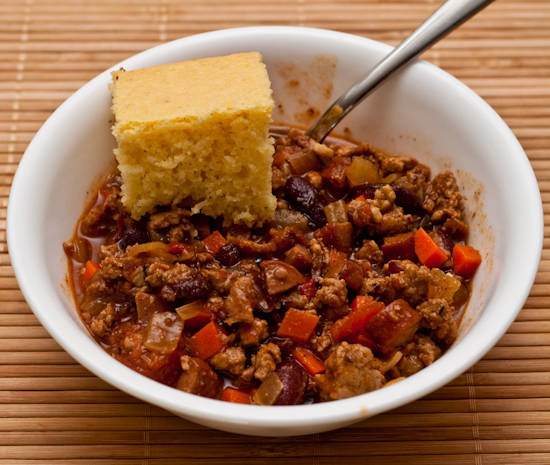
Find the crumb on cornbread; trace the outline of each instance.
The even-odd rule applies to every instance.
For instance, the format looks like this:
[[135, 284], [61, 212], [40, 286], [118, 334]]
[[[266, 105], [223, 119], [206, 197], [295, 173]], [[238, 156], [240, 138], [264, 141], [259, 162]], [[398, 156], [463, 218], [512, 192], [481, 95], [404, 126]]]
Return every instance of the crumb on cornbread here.
[[272, 194], [271, 167], [274, 148], [268, 131], [274, 105], [268, 75], [260, 53], [252, 52], [226, 56], [193, 60], [132, 71], [116, 71], [112, 73], [112, 110], [115, 116], [113, 132], [118, 144], [115, 153], [122, 179], [122, 201], [135, 220], [160, 205], [169, 205], [191, 197], [196, 203], [192, 211], [215, 217], [224, 216], [224, 223], [261, 224], [272, 217], [276, 206], [276, 200]]

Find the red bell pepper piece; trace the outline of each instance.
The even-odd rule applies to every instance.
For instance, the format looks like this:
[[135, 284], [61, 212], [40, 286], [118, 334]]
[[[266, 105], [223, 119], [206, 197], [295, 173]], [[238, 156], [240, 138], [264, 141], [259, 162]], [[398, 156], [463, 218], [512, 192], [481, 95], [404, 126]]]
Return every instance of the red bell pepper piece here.
[[309, 374], [313, 376], [317, 374], [323, 373], [326, 369], [325, 363], [316, 355], [312, 351], [307, 349], [303, 347], [296, 347], [292, 354], [295, 360], [299, 362], [306, 370]]

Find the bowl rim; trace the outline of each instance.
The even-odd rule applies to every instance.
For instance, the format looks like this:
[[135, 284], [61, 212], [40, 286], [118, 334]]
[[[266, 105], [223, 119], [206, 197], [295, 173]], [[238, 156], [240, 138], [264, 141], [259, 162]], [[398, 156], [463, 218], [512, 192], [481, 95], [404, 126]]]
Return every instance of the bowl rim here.
[[[272, 406], [268, 409], [253, 405], [234, 405], [185, 393], [153, 381], [116, 362], [119, 371], [113, 371], [111, 364], [103, 365], [86, 355], [91, 343], [104, 352], [95, 342], [68, 337], [48, 318], [46, 307], [33, 292], [32, 283], [26, 279], [25, 266], [18, 251], [21, 243], [18, 233], [18, 216], [19, 192], [24, 188], [24, 177], [34, 157], [39, 156], [39, 145], [60, 114], [66, 111], [84, 95], [105, 82], [106, 75], [121, 67], [130, 67], [134, 61], [138, 62], [160, 52], [169, 51], [184, 46], [191, 47], [206, 40], [218, 41], [238, 35], [254, 37], [260, 34], [291, 34], [297, 38], [304, 36], [367, 43], [374, 48], [387, 52], [393, 47], [367, 38], [344, 33], [315, 28], [287, 26], [256, 26], [218, 30], [181, 38], [151, 48], [128, 58], [101, 73], [78, 90], [59, 106], [39, 130], [25, 151], [13, 180], [8, 205], [6, 230], [8, 245], [16, 278], [27, 302], [41, 323], [58, 343], [81, 364], [93, 373], [114, 386], [138, 398], [180, 415], [236, 425], [283, 428], [291, 424], [293, 428], [310, 426], [320, 422], [335, 424], [342, 422], [350, 423], [401, 406], [426, 395], [447, 384], [480, 360], [498, 341], [516, 318], [529, 294], [536, 275], [542, 251], [543, 231], [542, 204], [534, 172], [519, 142], [505, 123], [488, 104], [464, 84], [436, 66], [419, 59], [411, 65], [450, 83], [456, 90], [472, 100], [484, 117], [491, 120], [513, 150], [524, 155], [518, 158], [519, 166], [532, 181], [526, 187], [531, 198], [537, 203], [532, 220], [533, 239], [528, 244], [531, 272], [516, 290], [515, 299], [510, 302], [512, 309], [506, 317], [497, 322], [491, 337], [480, 337], [481, 323], [487, 315], [483, 314], [456, 346], [465, 349], [446, 352], [444, 357], [406, 380], [383, 389], [347, 399], [310, 405], [286, 406]], [[477, 345], [475, 351], [466, 349], [475, 341]]]

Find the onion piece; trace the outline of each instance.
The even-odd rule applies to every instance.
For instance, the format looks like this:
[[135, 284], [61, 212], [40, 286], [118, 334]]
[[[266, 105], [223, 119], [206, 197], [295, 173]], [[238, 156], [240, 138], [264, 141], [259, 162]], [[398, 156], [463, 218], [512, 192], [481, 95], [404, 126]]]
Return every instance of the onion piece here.
[[428, 299], [443, 299], [452, 304], [455, 293], [461, 288], [461, 281], [450, 274], [446, 273], [439, 269], [432, 269], [431, 271], [432, 279], [428, 286]]
[[319, 160], [317, 156], [313, 151], [306, 150], [299, 151], [287, 154], [287, 160], [290, 164], [293, 170], [296, 174], [301, 175], [306, 173], [310, 171], [314, 171], [319, 169], [321, 165]]
[[346, 176], [351, 187], [367, 183], [371, 184], [379, 182], [379, 172], [377, 167], [371, 162], [365, 158], [357, 156], [353, 160], [350, 166], [346, 170]]
[[177, 347], [183, 331], [183, 323], [176, 313], [168, 312], [157, 313], [152, 316], [150, 321], [144, 332], [143, 339], [143, 344], [146, 348], [164, 353], [172, 353]]
[[279, 377], [275, 372], [271, 372], [265, 379], [260, 386], [256, 391], [253, 396], [254, 402], [260, 405], [273, 405], [277, 400], [284, 388], [283, 384]]
[[342, 223], [348, 221], [345, 201], [342, 199], [335, 202], [329, 204], [323, 207], [325, 214], [328, 223]]

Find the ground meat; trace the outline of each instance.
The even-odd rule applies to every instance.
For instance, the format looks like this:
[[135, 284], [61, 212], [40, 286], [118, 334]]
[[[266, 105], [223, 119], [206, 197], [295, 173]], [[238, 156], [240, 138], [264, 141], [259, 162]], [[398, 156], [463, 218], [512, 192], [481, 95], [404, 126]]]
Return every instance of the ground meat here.
[[374, 240], [365, 239], [362, 246], [356, 253], [355, 256], [358, 259], [364, 259], [374, 263], [379, 263], [383, 262], [384, 258], [383, 252]]
[[312, 277], [318, 277], [324, 275], [328, 269], [330, 265], [330, 252], [320, 239], [312, 239], [310, 243], [310, 248], [312, 255]]
[[234, 245], [238, 248], [240, 252], [247, 254], [255, 255], [262, 254], [269, 254], [274, 252], [278, 249], [276, 245], [273, 241], [265, 242], [255, 242], [251, 240], [239, 237], [231, 236], [227, 238], [229, 242]]
[[239, 328], [239, 332], [240, 344], [243, 346], [255, 346], [259, 345], [261, 341], [265, 340], [269, 335], [268, 329], [267, 327], [268, 325], [266, 320], [262, 320], [258, 318], [254, 318], [253, 322], [249, 324], [241, 324]]
[[443, 299], [430, 299], [420, 304], [416, 309], [423, 317], [421, 324], [422, 326], [433, 330], [433, 334], [436, 339], [450, 345], [456, 340], [458, 326], [454, 318], [453, 311], [448, 302]]
[[333, 323], [331, 321], [327, 321], [324, 325], [321, 334], [317, 335], [313, 335], [309, 341], [312, 348], [318, 352], [322, 353], [328, 350], [332, 346], [334, 342], [330, 334], [330, 329]]
[[171, 226], [177, 225], [181, 225], [183, 223], [187, 224], [187, 220], [191, 215], [191, 211], [176, 207], [168, 211], [156, 213], [150, 215], [149, 220], [147, 226], [150, 230], [158, 230], [167, 228]]
[[205, 397], [214, 398], [218, 397], [222, 385], [221, 381], [209, 364], [198, 358], [185, 355], [181, 357], [181, 366], [183, 371], [177, 383], [176, 388], [185, 392]]
[[350, 344], [343, 342], [338, 347], [326, 360], [326, 373], [315, 376], [320, 397], [322, 401], [337, 400], [351, 397], [369, 392], [380, 388], [384, 383], [384, 377], [379, 370], [372, 368], [373, 356], [372, 351], [368, 348], [358, 344]]
[[228, 372], [234, 375], [241, 375], [245, 368], [246, 356], [244, 350], [239, 347], [228, 347], [225, 351], [215, 354], [209, 361], [210, 364], [214, 369]]
[[155, 287], [159, 287], [164, 286], [165, 282], [163, 277], [165, 272], [169, 270], [170, 266], [162, 262], [152, 262], [148, 267], [146, 273], [145, 281], [149, 283], [150, 286]]
[[277, 190], [284, 186], [286, 182], [286, 178], [282, 172], [281, 170], [274, 166], [272, 168], [272, 180], [273, 190]]
[[103, 337], [109, 329], [110, 330], [117, 318], [117, 314], [111, 303], [94, 318], [89, 326], [93, 333], [99, 337]]
[[427, 184], [426, 195], [423, 206], [426, 211], [431, 214], [431, 220], [437, 223], [441, 223], [450, 218], [460, 219], [464, 206], [463, 204], [464, 196], [460, 193], [453, 173], [449, 171], [445, 171], [435, 176], [433, 180]]
[[232, 325], [236, 323], [254, 323], [254, 317], [253, 313], [255, 304], [255, 298], [256, 294], [254, 288], [254, 281], [248, 277], [242, 276], [235, 281], [225, 301], [225, 309], [227, 316], [224, 321], [227, 325]]
[[204, 273], [209, 280], [212, 286], [215, 291], [222, 295], [227, 295], [236, 280], [239, 276], [239, 274], [235, 272], [231, 272], [224, 268], [216, 268], [212, 269], [204, 269]]
[[429, 283], [431, 279], [430, 269], [424, 266], [419, 266], [412, 262], [407, 260], [397, 261], [403, 269], [402, 272], [390, 274], [390, 282], [398, 297], [402, 298], [414, 306], [426, 297]]
[[276, 370], [277, 364], [281, 362], [281, 350], [275, 343], [268, 343], [261, 345], [257, 353], [252, 358], [252, 371], [254, 378], [262, 381], [266, 378], [268, 374]]
[[417, 334], [412, 342], [407, 345], [403, 351], [403, 356], [396, 367], [399, 371], [399, 376], [410, 376], [416, 373], [425, 367], [433, 363], [441, 354], [441, 349], [436, 345], [432, 339], [427, 336]]
[[409, 214], [405, 214], [402, 208], [397, 206], [384, 213], [380, 209], [376, 204], [374, 200], [368, 199], [366, 200], [352, 200], [348, 206], [348, 216], [356, 226], [367, 230], [370, 235], [393, 235], [409, 231], [413, 221], [413, 217]]
[[325, 305], [332, 307], [339, 307], [347, 303], [347, 288], [346, 283], [343, 279], [329, 278], [319, 278], [319, 282], [322, 286], [317, 291], [313, 300], [312, 305], [313, 308], [320, 308]]

